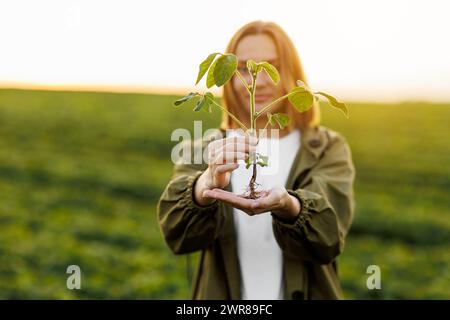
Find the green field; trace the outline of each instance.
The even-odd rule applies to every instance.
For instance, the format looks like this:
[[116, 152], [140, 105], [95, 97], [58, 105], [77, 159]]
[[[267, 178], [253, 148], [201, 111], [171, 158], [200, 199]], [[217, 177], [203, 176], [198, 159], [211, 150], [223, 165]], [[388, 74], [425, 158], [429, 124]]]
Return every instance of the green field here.
[[[219, 114], [194, 113], [189, 110], [175, 110], [172, 106], [173, 96], [133, 94], [0, 90], [0, 298], [62, 299], [91, 298], [168, 299], [189, 297], [185, 257], [172, 255], [163, 242], [156, 219], [156, 202], [171, 174], [170, 151], [175, 142], [169, 141], [172, 130], [181, 126], [193, 130], [193, 119], [202, 119], [204, 129], [218, 126]], [[339, 268], [346, 298], [390, 299], [395, 298], [450, 299], [450, 214], [449, 203], [450, 177], [450, 104], [407, 103], [399, 104], [373, 104], [349, 103], [350, 119], [346, 120], [339, 112], [322, 105], [323, 125], [344, 133], [351, 147], [356, 168], [356, 215]], [[66, 289], [66, 267], [72, 264], [80, 265], [82, 272], [82, 290]], [[380, 265], [382, 290], [369, 291], [366, 287], [366, 267], [372, 264]]]

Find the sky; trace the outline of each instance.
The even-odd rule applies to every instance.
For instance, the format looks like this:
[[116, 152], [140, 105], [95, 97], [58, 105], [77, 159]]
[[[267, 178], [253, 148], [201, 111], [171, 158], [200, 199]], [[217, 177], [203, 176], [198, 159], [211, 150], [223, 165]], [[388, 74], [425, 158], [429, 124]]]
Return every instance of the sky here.
[[[38, 0], [0, 0], [0, 87], [85, 88], [145, 92], [184, 92], [195, 84], [199, 63], [211, 52], [223, 51], [232, 34], [245, 23], [255, 20], [274, 21], [284, 28], [295, 43], [312, 89], [327, 92], [345, 99], [383, 101], [424, 100], [437, 101], [450, 101], [450, 44], [448, 40], [450, 29], [450, 1], [440, 0], [419, 1], [415, 0], [338, 0], [291, 1], [285, 0], [229, 1], [180, 1], [168, 0], [162, 1]], [[203, 82], [199, 89], [205, 89]]]

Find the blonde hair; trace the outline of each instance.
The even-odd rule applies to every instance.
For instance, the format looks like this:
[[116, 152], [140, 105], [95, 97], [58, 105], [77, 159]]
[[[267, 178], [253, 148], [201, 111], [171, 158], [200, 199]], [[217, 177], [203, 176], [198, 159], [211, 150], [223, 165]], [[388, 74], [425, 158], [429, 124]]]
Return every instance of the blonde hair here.
[[[282, 85], [283, 94], [288, 93], [292, 88], [296, 86], [296, 80], [300, 80], [308, 84], [298, 53], [293, 43], [287, 34], [280, 26], [272, 22], [256, 21], [247, 24], [240, 28], [233, 36], [229, 42], [226, 49], [226, 53], [235, 53], [239, 43], [245, 36], [263, 34], [268, 35], [273, 40], [276, 47], [279, 59], [279, 71], [281, 80], [278, 85]], [[296, 128], [303, 129], [316, 126], [320, 123], [320, 111], [318, 102], [314, 101], [313, 106], [306, 112], [300, 113], [295, 110], [293, 106], [288, 107], [289, 101], [286, 99], [284, 112], [289, 115], [290, 120], [289, 130]], [[228, 81], [223, 88], [223, 99], [225, 107], [232, 113], [236, 115], [235, 111], [239, 106], [239, 102], [238, 97], [233, 87], [232, 81]], [[225, 130], [231, 128], [234, 121], [226, 112], [222, 112], [222, 121], [220, 127]]]

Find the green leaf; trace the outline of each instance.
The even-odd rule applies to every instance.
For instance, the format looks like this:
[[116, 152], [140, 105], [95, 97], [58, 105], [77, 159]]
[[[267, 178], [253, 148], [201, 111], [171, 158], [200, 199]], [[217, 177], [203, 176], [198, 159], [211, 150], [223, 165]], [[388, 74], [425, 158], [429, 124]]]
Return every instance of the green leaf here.
[[258, 154], [258, 160], [257, 164], [261, 166], [261, 167], [268, 166], [268, 156], [263, 156], [265, 155]]
[[220, 87], [230, 80], [235, 72], [237, 68], [238, 62], [237, 57], [233, 54], [227, 54], [223, 55], [217, 59], [213, 73], [214, 80], [217, 87]]
[[211, 88], [215, 83], [214, 73], [215, 67], [217, 63], [217, 60], [215, 60], [210, 67], [208, 72], [206, 82], [207, 88]]
[[208, 92], [207, 92], [197, 101], [196, 105], [193, 110], [194, 111], [198, 112], [198, 111], [202, 110], [206, 112], [211, 113], [212, 111], [211, 106], [213, 102], [211, 101], [214, 100], [214, 96], [212, 93]]
[[258, 66], [258, 64], [253, 60], [251, 59], [246, 61], [248, 62], [246, 63], [248, 71], [251, 73], [253, 73], [257, 72]]
[[196, 93], [198, 92], [192, 92], [187, 95], [175, 101], [174, 104], [176, 106], [178, 106], [190, 100], [200, 94]]
[[269, 164], [263, 163], [265, 162], [258, 161], [257, 164], [258, 165], [262, 167], [264, 167], [268, 165]]
[[273, 120], [273, 115], [271, 113], [267, 112], [266, 115], [268, 119], [269, 124], [272, 126], [276, 125], [276, 123], [274, 119]]
[[348, 113], [348, 109], [346, 105], [344, 103], [337, 101], [337, 99], [330, 95], [323, 92], [316, 92], [316, 94], [321, 95], [328, 99], [330, 105], [341, 110], [347, 118], [349, 117]]
[[216, 56], [217, 55], [221, 53], [213, 53], [209, 55], [208, 56], [199, 66], [199, 70], [197, 80], [195, 84], [196, 85], [198, 84], [200, 80], [201, 80], [208, 70], [213, 62], [213, 61]]
[[214, 95], [210, 92], [206, 92], [204, 95], [205, 101], [206, 101], [203, 110], [209, 113], [212, 113], [212, 109], [211, 107], [215, 98], [214, 99]]
[[296, 110], [300, 112], [304, 112], [311, 108], [313, 104], [314, 100], [314, 96], [312, 92], [305, 87], [301, 86], [303, 87], [296, 87], [292, 89], [288, 96], [288, 99], [292, 105], [296, 108]]
[[250, 153], [248, 157], [245, 159], [246, 169], [247, 169], [254, 163], [261, 166], [262, 167], [268, 166], [268, 156], [265, 156], [258, 153]]
[[268, 113], [267, 114], [268, 120], [271, 126], [273, 126], [277, 125], [282, 129], [283, 129], [288, 125], [290, 120], [288, 115], [283, 113], [272, 114]]
[[214, 93], [208, 92], [207, 91], [204, 95], [204, 96], [209, 98], [210, 99], [214, 100], [215, 98], [213, 94]]
[[251, 153], [247, 159], [245, 161], [246, 165], [246, 169], [248, 169], [255, 161], [256, 163], [256, 164], [261, 166], [262, 167], [268, 166], [268, 156], [265, 156], [258, 153], [255, 154]]
[[253, 163], [254, 162], [256, 161], [256, 153], [249, 153], [249, 156], [245, 159], [246, 169], [248, 169]]
[[276, 84], [280, 81], [280, 77], [278, 72], [276, 68], [271, 64], [267, 62], [262, 62], [257, 65], [266, 72], [274, 83]]
[[206, 100], [204, 96], [202, 96], [197, 102], [195, 107], [194, 107], [193, 111], [197, 112], [201, 110], [205, 105], [207, 103]]

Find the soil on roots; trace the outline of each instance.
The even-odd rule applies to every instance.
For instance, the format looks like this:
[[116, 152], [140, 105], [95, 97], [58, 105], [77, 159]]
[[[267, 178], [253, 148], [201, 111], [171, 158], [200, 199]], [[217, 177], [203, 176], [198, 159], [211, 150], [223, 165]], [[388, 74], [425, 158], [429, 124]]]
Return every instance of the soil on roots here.
[[259, 190], [257, 189], [262, 185], [256, 182], [250, 182], [246, 189], [246, 191], [242, 194], [238, 196], [247, 199], [258, 199], [263, 197], [267, 195], [268, 192], [265, 190]]

